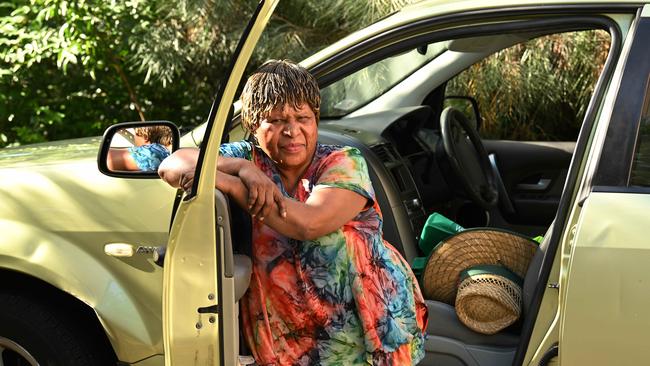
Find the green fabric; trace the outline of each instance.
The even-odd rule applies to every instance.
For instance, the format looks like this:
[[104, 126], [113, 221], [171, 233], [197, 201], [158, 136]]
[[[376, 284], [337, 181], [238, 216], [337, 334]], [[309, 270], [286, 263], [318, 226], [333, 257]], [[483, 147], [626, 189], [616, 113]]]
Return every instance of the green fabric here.
[[415, 275], [418, 277], [421, 275], [423, 270], [426, 265], [428, 258], [429, 257], [415, 257], [412, 262], [411, 267]]
[[467, 269], [461, 272], [460, 277], [460, 281], [464, 280], [468, 277], [487, 274], [496, 275], [507, 278], [515, 283], [520, 286], [523, 286], [523, 279], [505, 267], [500, 265], [479, 265]]
[[464, 228], [446, 217], [434, 211], [428, 218], [421, 233], [418, 245], [424, 254], [428, 255], [437, 244], [448, 237], [464, 230]]
[[537, 236], [532, 239], [537, 242], [539, 244], [541, 243], [544, 237], [540, 235], [541, 236]]

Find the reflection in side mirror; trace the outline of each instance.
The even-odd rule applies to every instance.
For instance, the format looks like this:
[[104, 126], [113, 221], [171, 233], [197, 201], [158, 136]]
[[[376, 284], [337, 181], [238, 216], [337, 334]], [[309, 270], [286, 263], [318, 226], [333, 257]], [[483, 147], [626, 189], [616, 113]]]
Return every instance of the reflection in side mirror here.
[[178, 128], [173, 123], [165, 121], [153, 121], [151, 122], [132, 122], [122, 123], [109, 127], [104, 134], [98, 158], [98, 167], [101, 172], [109, 176], [135, 178], [158, 178], [157, 170], [160, 163], [174, 151], [178, 149], [180, 137]]

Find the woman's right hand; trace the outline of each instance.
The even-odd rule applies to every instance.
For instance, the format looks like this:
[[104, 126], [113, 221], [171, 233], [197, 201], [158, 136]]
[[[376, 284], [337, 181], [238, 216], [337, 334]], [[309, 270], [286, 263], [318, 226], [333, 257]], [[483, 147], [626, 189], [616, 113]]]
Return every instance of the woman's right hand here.
[[261, 221], [269, 214], [271, 210], [277, 207], [279, 213], [281, 217], [286, 217], [286, 206], [284, 202], [283, 196], [276, 184], [258, 168], [251, 163], [243, 166], [238, 170], [238, 175], [242, 182], [246, 187], [248, 191], [248, 196], [247, 207], [250, 214]]

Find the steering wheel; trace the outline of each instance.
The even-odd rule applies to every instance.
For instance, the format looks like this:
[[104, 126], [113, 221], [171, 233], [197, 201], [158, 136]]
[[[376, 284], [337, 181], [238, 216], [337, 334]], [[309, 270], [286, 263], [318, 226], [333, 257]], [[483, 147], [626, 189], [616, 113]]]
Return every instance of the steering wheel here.
[[459, 179], [469, 198], [475, 203], [484, 209], [488, 210], [496, 205], [498, 201], [498, 192], [494, 170], [491, 167], [487, 154], [476, 129], [472, 127], [466, 116], [458, 110], [452, 107], [448, 107], [441, 113], [441, 125], [443, 146], [453, 171]]

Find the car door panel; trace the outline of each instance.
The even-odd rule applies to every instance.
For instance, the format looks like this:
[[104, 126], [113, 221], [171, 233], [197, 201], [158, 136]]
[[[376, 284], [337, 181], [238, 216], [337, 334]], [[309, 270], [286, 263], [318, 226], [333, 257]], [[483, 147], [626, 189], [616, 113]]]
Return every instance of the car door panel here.
[[502, 209], [501, 214], [506, 221], [514, 224], [547, 227], [555, 216], [566, 178], [575, 143], [571, 142], [540, 142], [493, 140], [483, 140], [488, 154], [494, 154], [499, 173], [505, 189], [505, 196], [502, 200], [507, 200], [511, 203], [512, 213]]
[[650, 196], [646, 194], [592, 192], [584, 203], [580, 219], [575, 229], [576, 233], [572, 243], [571, 258], [566, 275], [568, 279], [564, 294], [564, 309], [561, 322], [561, 343], [560, 364], [612, 365], [628, 360], [622, 364], [643, 364], [647, 358], [646, 344], [647, 330], [650, 325], [648, 318], [638, 315], [646, 313], [650, 303], [650, 281], [645, 280], [647, 276], [647, 264], [650, 260], [650, 249], [647, 244], [647, 209], [650, 205]]

